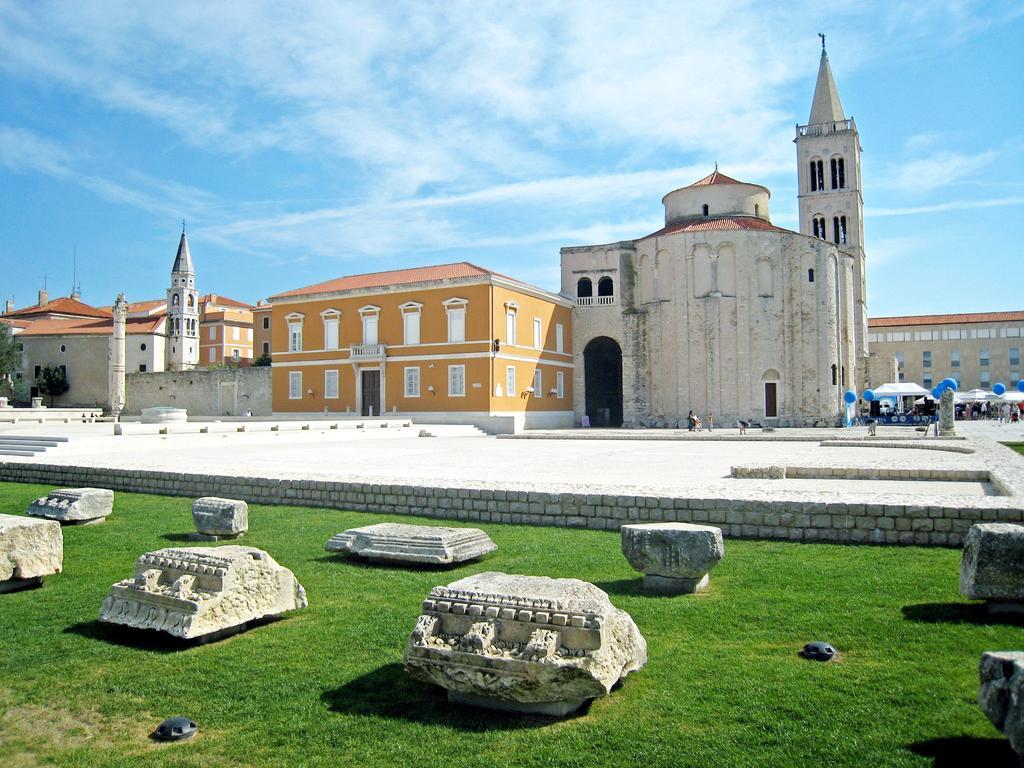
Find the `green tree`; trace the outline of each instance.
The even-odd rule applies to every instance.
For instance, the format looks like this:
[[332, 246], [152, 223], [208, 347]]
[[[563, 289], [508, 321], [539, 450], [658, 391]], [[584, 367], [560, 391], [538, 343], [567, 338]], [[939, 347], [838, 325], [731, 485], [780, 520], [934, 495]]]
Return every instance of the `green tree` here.
[[61, 395], [68, 391], [69, 385], [66, 374], [65, 369], [54, 365], [47, 365], [41, 370], [40, 375], [37, 380], [39, 391], [43, 394], [50, 396], [50, 406], [53, 406], [54, 397]]
[[16, 374], [20, 371], [22, 363], [21, 345], [15, 340], [11, 328], [8, 324], [0, 322], [0, 396], [11, 398], [13, 402], [17, 400], [16, 381]]
[[267, 353], [263, 353], [253, 361], [252, 366], [255, 367], [263, 367], [271, 365], [271, 356]]

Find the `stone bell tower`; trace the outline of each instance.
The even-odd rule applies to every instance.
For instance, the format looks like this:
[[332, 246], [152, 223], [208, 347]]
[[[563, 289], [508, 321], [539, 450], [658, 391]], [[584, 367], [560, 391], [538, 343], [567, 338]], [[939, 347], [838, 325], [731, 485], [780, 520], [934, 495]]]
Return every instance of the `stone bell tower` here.
[[174, 371], [188, 370], [196, 367], [199, 361], [199, 317], [198, 296], [195, 287], [195, 273], [183, 221], [183, 228], [176, 256], [171, 273], [171, 286], [167, 291], [167, 339], [166, 352], [168, 369]]
[[857, 358], [862, 362], [867, 355], [867, 301], [865, 268], [861, 163], [861, 148], [857, 126], [853, 118], [845, 116], [826, 52], [824, 35], [820, 35], [822, 47], [817, 79], [808, 124], [797, 126], [795, 142], [797, 147], [800, 233], [835, 243], [844, 253], [853, 257], [854, 341]]

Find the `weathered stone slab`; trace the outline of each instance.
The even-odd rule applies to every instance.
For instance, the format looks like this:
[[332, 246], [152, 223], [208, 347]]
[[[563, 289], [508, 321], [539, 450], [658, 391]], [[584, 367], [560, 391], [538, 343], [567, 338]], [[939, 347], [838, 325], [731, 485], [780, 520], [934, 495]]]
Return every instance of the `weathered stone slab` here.
[[0, 593], [40, 584], [45, 576], [62, 572], [63, 542], [60, 524], [54, 521], [0, 514]]
[[977, 704], [991, 721], [1007, 738], [1024, 766], [1024, 651], [986, 652], [982, 654], [979, 669], [980, 684]]
[[724, 557], [724, 543], [721, 529], [713, 526], [683, 523], [624, 524], [621, 528], [621, 546], [624, 555], [634, 569], [643, 573], [643, 586], [645, 590], [663, 594], [680, 594], [704, 591], [709, 583], [708, 572]]
[[432, 589], [405, 649], [405, 668], [413, 677], [448, 689], [449, 700], [497, 709], [563, 716], [575, 710], [589, 699], [608, 694], [615, 683], [647, 662], [647, 644], [629, 615], [613, 606], [606, 593], [592, 584], [575, 579], [558, 579], [487, 572]]
[[248, 509], [246, 501], [216, 497], [201, 497], [194, 501], [192, 507], [193, 520], [199, 535], [189, 537], [199, 540], [237, 539], [248, 530]]
[[83, 487], [83, 488], [54, 489], [45, 497], [41, 497], [32, 502], [28, 509], [28, 515], [45, 518], [68, 524], [82, 524], [99, 523], [112, 513], [113, 491], [108, 489]]
[[1013, 610], [1024, 611], [1024, 525], [1005, 523], [983, 523], [971, 526], [965, 538], [961, 567], [960, 593], [967, 598], [988, 600], [991, 610]]
[[479, 558], [498, 549], [484, 531], [474, 528], [459, 528], [390, 523], [381, 523], [363, 527], [350, 529], [336, 535], [326, 543], [325, 550], [335, 552], [347, 552], [366, 559], [391, 562], [429, 564], [452, 564]]
[[168, 548], [144, 554], [137, 559], [134, 577], [114, 584], [103, 603], [99, 617], [99, 621], [137, 628], [157, 630], [185, 639], [218, 637], [230, 631], [240, 631], [250, 621], [308, 606], [305, 591], [290, 570], [278, 564], [267, 552], [235, 544], [208, 548]]

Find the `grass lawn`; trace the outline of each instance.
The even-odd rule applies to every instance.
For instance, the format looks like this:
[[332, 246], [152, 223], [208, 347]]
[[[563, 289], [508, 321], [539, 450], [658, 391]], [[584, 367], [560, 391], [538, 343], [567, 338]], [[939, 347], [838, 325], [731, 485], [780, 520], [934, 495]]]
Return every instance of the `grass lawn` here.
[[1003, 443], [1013, 450], [1019, 453], [1024, 454], [1024, 443]]
[[[130, 576], [139, 553], [182, 544], [191, 528], [190, 500], [117, 493], [114, 514], [103, 525], [64, 528], [65, 570], [37, 590], [0, 595], [0, 766], [129, 766], [625, 766], [1014, 766], [1013, 752], [976, 706], [980, 652], [1024, 648], [1024, 621], [988, 618], [983, 606], [963, 601], [957, 593], [960, 552], [946, 549], [819, 545], [727, 540], [725, 558], [712, 573], [710, 593], [701, 596], [647, 597], [619, 550], [618, 533], [484, 524], [499, 549], [481, 562], [447, 570], [403, 569], [362, 564], [324, 553], [323, 542], [344, 528], [398, 517], [290, 507], [251, 507], [248, 544], [265, 549], [297, 575], [309, 594], [310, 608], [211, 645], [182, 648], [154, 634], [109, 629], [95, 620], [110, 583]], [[402, 651], [429, 588], [484, 570], [578, 578], [596, 583], [634, 618], [649, 644], [649, 664], [582, 715], [559, 721], [449, 706], [442, 690], [407, 679], [401, 665]], [[156, 744], [146, 737], [161, 719], [181, 713], [196, 719], [202, 731], [188, 743]], [[19, 514], [49, 487], [0, 483], [0, 513]], [[841, 660], [823, 665], [796, 656], [804, 641], [828, 640], [842, 652]]]

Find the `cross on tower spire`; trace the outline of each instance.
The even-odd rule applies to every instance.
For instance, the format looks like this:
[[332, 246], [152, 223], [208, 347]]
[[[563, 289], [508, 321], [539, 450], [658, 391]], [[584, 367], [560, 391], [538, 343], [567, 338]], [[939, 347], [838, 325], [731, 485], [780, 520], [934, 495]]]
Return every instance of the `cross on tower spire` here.
[[822, 50], [823, 54], [826, 52], [825, 43], [826, 35], [823, 33], [818, 33], [818, 35], [821, 39], [822, 46]]

